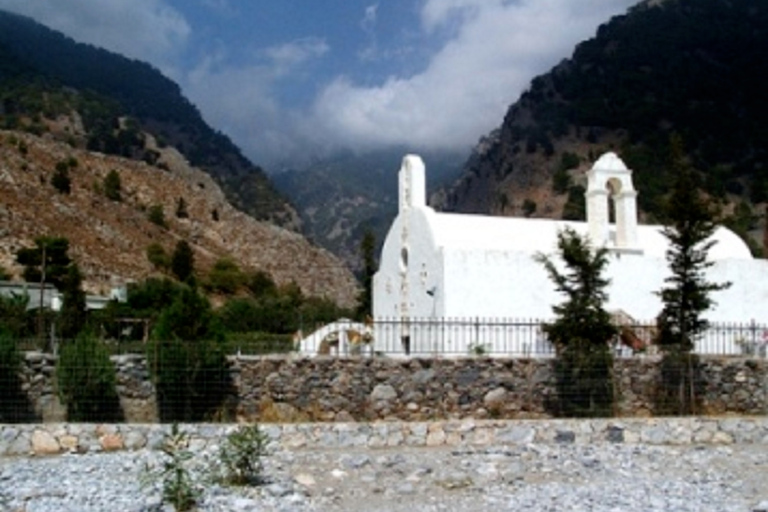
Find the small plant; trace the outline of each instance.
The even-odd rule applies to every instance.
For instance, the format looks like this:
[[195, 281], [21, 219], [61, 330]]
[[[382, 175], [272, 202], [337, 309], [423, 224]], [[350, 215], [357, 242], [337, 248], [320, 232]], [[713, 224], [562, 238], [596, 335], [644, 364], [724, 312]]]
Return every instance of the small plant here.
[[489, 351], [489, 347], [485, 344], [478, 342], [474, 343], [470, 343], [469, 347], [469, 351], [470, 355], [478, 356], [482, 356], [487, 355]]
[[263, 457], [268, 455], [269, 436], [261, 430], [258, 424], [242, 426], [236, 431], [228, 435], [220, 449], [219, 456], [223, 471], [222, 480], [226, 483], [232, 485], [258, 485], [264, 482], [263, 469]]
[[159, 469], [147, 465], [142, 476], [142, 485], [146, 487], [158, 483], [162, 486], [161, 494], [163, 502], [171, 504], [177, 511], [188, 511], [193, 509], [200, 498], [202, 492], [188, 466], [193, 455], [189, 448], [189, 435], [180, 429], [178, 424], [173, 423], [170, 433], [165, 434], [161, 449], [165, 459]]
[[162, 206], [157, 204], [149, 207], [147, 217], [149, 221], [158, 226], [165, 228], [167, 228], [167, 223], [165, 219], [164, 211]]

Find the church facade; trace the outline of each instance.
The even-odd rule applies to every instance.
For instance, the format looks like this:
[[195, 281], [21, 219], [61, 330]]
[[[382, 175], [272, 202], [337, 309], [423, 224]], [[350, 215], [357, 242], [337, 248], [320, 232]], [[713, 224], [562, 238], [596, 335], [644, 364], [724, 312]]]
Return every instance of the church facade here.
[[[665, 256], [669, 244], [660, 226], [637, 225], [637, 193], [633, 185], [631, 172], [615, 153], [607, 153], [598, 159], [588, 174], [586, 197], [587, 222], [576, 222], [447, 213], [437, 212], [426, 204], [425, 166], [417, 155], [405, 155], [399, 174], [399, 210], [384, 242], [378, 271], [374, 278], [374, 315], [376, 319], [392, 319], [402, 326], [402, 340], [407, 340], [407, 348], [400, 342], [390, 341], [380, 344], [377, 337], [377, 349], [390, 355], [407, 351], [434, 351], [437, 346], [434, 336], [415, 332], [409, 326], [411, 321], [428, 319], [473, 318], [552, 319], [552, 305], [563, 302], [543, 267], [534, 257], [539, 253], [548, 254], [557, 262], [556, 246], [558, 233], [568, 227], [589, 238], [593, 246], [608, 248], [610, 261], [606, 274], [610, 281], [606, 309], [620, 311], [639, 321], [653, 321], [663, 305], [656, 293], [670, 274]], [[712, 295], [717, 305], [704, 315], [712, 322], [764, 322], [768, 317], [764, 305], [768, 299], [768, 261], [753, 258], [747, 246], [736, 234], [719, 226], [713, 236], [716, 242], [708, 256], [715, 264], [706, 272], [709, 281], [733, 283], [730, 288]], [[466, 343], [466, 337], [454, 336], [456, 343]], [[450, 351], [463, 351], [461, 346], [449, 346]], [[443, 335], [439, 347], [447, 347]], [[612, 205], [614, 219], [609, 218]]]

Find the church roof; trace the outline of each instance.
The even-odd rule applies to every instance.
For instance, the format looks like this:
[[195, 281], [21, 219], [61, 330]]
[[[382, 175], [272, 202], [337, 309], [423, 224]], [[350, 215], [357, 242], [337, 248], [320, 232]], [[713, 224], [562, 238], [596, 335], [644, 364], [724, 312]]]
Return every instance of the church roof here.
[[[428, 218], [436, 246], [451, 249], [467, 250], [525, 252], [534, 254], [538, 252], [551, 253], [556, 249], [558, 232], [568, 226], [584, 237], [589, 234], [588, 224], [584, 222], [558, 221], [546, 219], [521, 218], [433, 212]], [[709, 260], [732, 259], [752, 259], [751, 253], [747, 245], [734, 233], [725, 227], [718, 227], [713, 235], [716, 243], [709, 252]], [[637, 230], [639, 248], [646, 257], [655, 257], [664, 258], [668, 247], [668, 241], [662, 232], [663, 227], [655, 225], [638, 225]]]

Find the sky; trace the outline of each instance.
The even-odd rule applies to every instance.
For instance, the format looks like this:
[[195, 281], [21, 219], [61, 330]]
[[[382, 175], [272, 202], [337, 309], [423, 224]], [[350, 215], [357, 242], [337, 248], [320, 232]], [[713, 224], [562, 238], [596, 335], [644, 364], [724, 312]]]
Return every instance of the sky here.
[[594, 35], [599, 25], [624, 12], [638, 0], [114, 0], [0, 0], [0, 9], [25, 15], [76, 40], [148, 62], [179, 84], [185, 96], [197, 106], [210, 126], [228, 135], [253, 162], [271, 170], [341, 149], [361, 151], [397, 146], [422, 150], [466, 151], [502, 122], [507, 109], [529, 85], [532, 79], [571, 55], [577, 43]]

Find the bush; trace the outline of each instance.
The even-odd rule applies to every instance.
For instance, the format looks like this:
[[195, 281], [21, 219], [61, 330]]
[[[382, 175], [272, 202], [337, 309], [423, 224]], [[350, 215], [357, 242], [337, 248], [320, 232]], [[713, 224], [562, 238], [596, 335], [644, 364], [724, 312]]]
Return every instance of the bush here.
[[184, 287], [176, 296], [172, 304], [161, 313], [152, 335], [152, 341], [148, 346], [148, 359], [155, 384], [161, 421], [170, 422], [181, 421], [185, 422], [209, 420], [228, 416], [227, 399], [232, 393], [232, 384], [224, 348], [225, 344], [224, 335], [207, 299], [189, 287]]
[[208, 276], [208, 287], [213, 291], [229, 295], [233, 294], [238, 291], [245, 278], [243, 273], [235, 262], [230, 258], [225, 257], [216, 261]]
[[165, 272], [170, 269], [170, 258], [163, 247], [163, 246], [158, 243], [151, 243], [146, 250], [147, 260], [158, 270]]
[[223, 471], [222, 480], [231, 485], [257, 485], [264, 482], [263, 469], [263, 457], [268, 455], [269, 436], [261, 430], [258, 424], [242, 426], [236, 431], [229, 434], [220, 448], [219, 457]]
[[160, 205], [151, 205], [148, 211], [147, 219], [152, 223], [163, 228], [167, 228], [167, 221], [166, 223], [163, 207]]
[[71, 192], [71, 180], [69, 176], [69, 165], [65, 162], [58, 162], [51, 180], [51, 184], [59, 193], [68, 194]]
[[0, 423], [16, 423], [32, 421], [31, 405], [22, 390], [20, 377], [21, 365], [21, 357], [15, 340], [8, 332], [0, 331]]
[[117, 171], [113, 169], [105, 176], [103, 183], [103, 190], [106, 197], [113, 201], [122, 201], [122, 189], [120, 176]]
[[121, 421], [122, 415], [116, 389], [116, 372], [107, 350], [95, 337], [86, 334], [80, 336], [73, 342], [65, 344], [62, 348], [56, 368], [56, 372], [59, 395], [62, 402], [67, 408], [68, 421], [77, 422], [114, 422]]
[[174, 424], [170, 433], [164, 435], [161, 450], [164, 455], [164, 459], [160, 468], [146, 466], [142, 478], [142, 485], [146, 486], [159, 483], [161, 487], [162, 502], [171, 504], [178, 511], [186, 511], [193, 510], [202, 494], [202, 490], [188, 466], [193, 456], [189, 448], [189, 438], [188, 434], [180, 430], [177, 424]]

